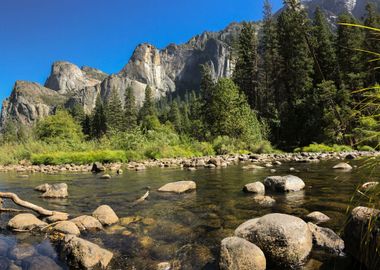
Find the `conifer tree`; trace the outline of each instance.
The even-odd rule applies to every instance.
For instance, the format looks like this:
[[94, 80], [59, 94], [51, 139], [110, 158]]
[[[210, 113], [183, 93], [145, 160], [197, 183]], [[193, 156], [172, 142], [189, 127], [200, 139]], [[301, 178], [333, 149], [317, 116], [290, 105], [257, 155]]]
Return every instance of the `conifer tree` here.
[[174, 100], [171, 105], [170, 111], [169, 114], [169, 120], [173, 125], [177, 132], [181, 133], [183, 129], [181, 115], [179, 107], [178, 102], [177, 100]]
[[108, 130], [113, 131], [122, 131], [124, 127], [123, 119], [124, 117], [124, 113], [121, 100], [118, 91], [114, 88], [113, 88], [110, 93], [108, 100], [106, 104], [106, 116], [107, 126]]
[[314, 79], [314, 83], [318, 84], [325, 80], [335, 80], [337, 75], [336, 60], [336, 53], [334, 45], [334, 37], [332, 32], [329, 26], [325, 16], [319, 7], [317, 7], [314, 17], [313, 28], [314, 47], [315, 59], [314, 68], [315, 72]]
[[128, 87], [126, 90], [125, 96], [124, 115], [125, 130], [129, 131], [134, 129], [137, 125], [137, 112], [136, 101], [132, 87]]
[[240, 34], [238, 45], [238, 56], [235, 69], [233, 76], [233, 79], [236, 85], [238, 85], [240, 89], [247, 97], [250, 105], [252, 109], [259, 109], [258, 77], [258, 44], [254, 27], [252, 23], [243, 22], [243, 27]]
[[155, 103], [152, 90], [150, 86], [148, 84], [145, 90], [145, 97], [143, 105], [141, 109], [140, 108], [139, 117], [140, 121], [143, 121], [146, 117], [150, 116], [150, 117], [154, 116], [158, 116], [157, 115], [155, 107]]
[[[199, 104], [199, 108], [202, 124], [203, 122], [202, 128], [204, 133], [203, 134], [204, 137], [207, 137], [207, 135], [209, 123], [213, 123], [215, 120], [215, 114], [211, 110], [210, 104], [213, 100], [214, 94], [214, 89], [215, 83], [212, 76], [210, 67], [207, 65], [201, 65], [201, 82], [200, 86], [201, 100]], [[199, 124], [198, 127], [202, 127]]]
[[98, 94], [96, 101], [95, 107], [92, 115], [91, 124], [91, 131], [92, 137], [96, 138], [100, 138], [107, 133], [107, 119], [102, 99], [101, 98], [100, 94]]

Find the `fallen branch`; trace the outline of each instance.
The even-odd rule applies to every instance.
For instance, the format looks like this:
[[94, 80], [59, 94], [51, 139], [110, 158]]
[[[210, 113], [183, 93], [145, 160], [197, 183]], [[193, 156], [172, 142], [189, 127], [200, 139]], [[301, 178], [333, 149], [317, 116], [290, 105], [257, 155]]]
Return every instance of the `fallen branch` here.
[[27, 210], [16, 209], [12, 208], [2, 208], [1, 206], [0, 211], [1, 212], [17, 212], [21, 213], [28, 212]]
[[136, 200], [133, 204], [134, 205], [141, 203], [144, 201], [145, 201], [145, 200], [149, 195], [149, 191], [147, 191], [143, 196]]
[[20, 199], [16, 194], [12, 193], [10, 193], [0, 192], [0, 198], [10, 199], [16, 204], [20, 206], [34, 211], [43, 216], [51, 216], [57, 214], [67, 214], [65, 213], [48, 210], [24, 200]]

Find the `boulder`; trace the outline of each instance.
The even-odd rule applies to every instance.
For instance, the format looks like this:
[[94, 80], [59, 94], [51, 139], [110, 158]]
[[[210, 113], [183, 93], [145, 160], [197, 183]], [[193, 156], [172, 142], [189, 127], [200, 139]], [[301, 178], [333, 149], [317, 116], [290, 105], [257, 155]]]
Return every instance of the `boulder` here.
[[67, 198], [68, 196], [68, 187], [66, 183], [62, 183], [58, 184], [52, 184], [54, 185], [45, 184], [46, 190], [41, 196], [41, 197], [46, 198]]
[[99, 220], [102, 225], [111, 225], [117, 223], [119, 220], [118, 216], [115, 213], [111, 207], [107, 205], [101, 205], [103, 206], [99, 206], [92, 214], [92, 216]]
[[320, 227], [310, 222], [308, 224], [309, 228], [313, 235], [313, 242], [315, 247], [325, 250], [330, 253], [337, 255], [344, 255], [343, 251], [345, 246], [343, 241], [335, 232], [328, 228], [326, 228]]
[[101, 269], [106, 269], [110, 262], [113, 257], [113, 253], [100, 247], [97, 245], [86, 240], [80, 238], [73, 235], [66, 235], [63, 242], [61, 243], [62, 247], [62, 255], [63, 259], [69, 263], [74, 269], [83, 269], [87, 270], [100, 268]]
[[267, 189], [274, 191], [283, 192], [298, 191], [304, 189], [305, 185], [305, 184], [302, 179], [296, 176], [290, 175], [286, 176], [272, 176], [268, 177], [264, 180], [264, 184]]
[[266, 270], [266, 260], [264, 254], [260, 248], [248, 241], [244, 239], [237, 237], [229, 237], [222, 240], [221, 244], [220, 261], [219, 265], [221, 270]]
[[265, 194], [265, 185], [260, 182], [253, 182], [255, 183], [246, 184], [243, 189], [244, 192], [251, 193], [261, 194]]
[[23, 269], [34, 270], [40, 270], [44, 269], [49, 270], [62, 270], [62, 268], [54, 262], [55, 261], [50, 258], [45, 256], [32, 256], [23, 260], [22, 263]]
[[352, 166], [347, 163], [342, 162], [340, 163], [339, 163], [332, 168], [338, 170], [343, 170], [347, 171], [352, 170]]
[[275, 265], [297, 266], [303, 263], [309, 254], [312, 248], [312, 235], [307, 224], [300, 218], [284, 214], [273, 213], [262, 217], [249, 220], [238, 227], [235, 231], [235, 235], [245, 239], [257, 245], [264, 253], [269, 263]]
[[94, 162], [96, 163], [93, 163], [92, 167], [91, 172], [97, 173], [104, 172], [106, 170], [104, 166], [104, 165], [99, 162]]
[[40, 227], [46, 226], [48, 224], [40, 220], [35, 216], [33, 214], [25, 213], [23, 214], [19, 214], [9, 220], [8, 225], [11, 229], [16, 230], [31, 230]]
[[80, 235], [80, 231], [76, 225], [76, 224], [70, 221], [61, 221], [53, 227], [53, 230], [64, 234], [70, 234], [78, 236]]
[[86, 231], [102, 230], [102, 225], [99, 220], [91, 216], [88, 216], [84, 215], [73, 219], [70, 221], [73, 222], [78, 227], [80, 231]]
[[193, 181], [177, 181], [179, 182], [175, 182], [169, 183], [159, 188], [158, 191], [163, 192], [182, 193], [196, 189], [196, 183]]
[[306, 217], [307, 220], [312, 222], [316, 224], [317, 224], [329, 221], [331, 219], [328, 216], [320, 212], [316, 211], [313, 212], [308, 214]]
[[380, 249], [378, 248], [380, 245], [380, 210], [366, 207], [356, 207], [352, 211], [348, 221], [344, 229], [343, 238], [345, 245], [345, 251], [361, 262], [370, 270], [380, 269]]
[[55, 222], [68, 220], [69, 216], [67, 213], [55, 213], [54, 215], [46, 217], [45, 219], [44, 217], [44, 221], [46, 221], [50, 223], [54, 223]]

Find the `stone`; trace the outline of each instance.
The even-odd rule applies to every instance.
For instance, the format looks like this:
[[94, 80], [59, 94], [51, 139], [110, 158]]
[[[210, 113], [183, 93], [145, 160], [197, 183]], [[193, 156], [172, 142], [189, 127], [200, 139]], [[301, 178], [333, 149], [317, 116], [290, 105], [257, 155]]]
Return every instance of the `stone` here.
[[78, 236], [80, 235], [80, 231], [76, 225], [76, 224], [70, 221], [61, 221], [53, 227], [53, 230], [64, 234], [70, 234]]
[[267, 189], [270, 190], [280, 192], [284, 192], [299, 191], [305, 188], [305, 184], [302, 179], [296, 176], [290, 175], [286, 176], [272, 176], [268, 177], [264, 180], [264, 184]]
[[221, 245], [220, 260], [219, 265], [221, 270], [266, 270], [266, 259], [261, 249], [252, 243], [244, 239], [237, 237], [229, 237], [222, 240]]
[[32, 256], [36, 254], [36, 250], [35, 249], [31, 244], [26, 243], [22, 243], [17, 245], [11, 249], [9, 253], [9, 257], [14, 260], [22, 260], [28, 257]]
[[379, 185], [379, 182], [366, 182], [368, 183], [364, 183], [361, 187], [362, 190], [366, 191], [373, 190], [375, 188]]
[[44, 217], [44, 221], [46, 221], [50, 223], [54, 223], [55, 222], [68, 220], [69, 216], [67, 213], [55, 213], [54, 215], [46, 217], [45, 219]]
[[99, 162], [94, 162], [96, 163], [93, 163], [92, 167], [91, 172], [97, 173], [104, 172], [105, 170], [105, 169], [104, 165]]
[[124, 226], [126, 226], [132, 223], [134, 223], [138, 222], [142, 220], [142, 217], [138, 216], [128, 216], [130, 217], [126, 217], [120, 218], [120, 224]]
[[196, 189], [196, 183], [193, 181], [177, 181], [179, 182], [175, 182], [169, 183], [163, 186], [158, 189], [159, 192], [167, 192], [178, 193], [182, 193]]
[[331, 219], [328, 216], [318, 211], [313, 211], [315, 212], [309, 213], [306, 217], [306, 219], [316, 224], [317, 224], [329, 221]]
[[99, 220], [94, 217], [85, 215], [83, 215], [70, 220], [72, 222], [78, 227], [80, 231], [91, 231], [102, 230], [103, 228], [103, 227]]
[[111, 175], [107, 174], [102, 175], [100, 178], [103, 179], [111, 179]]
[[340, 170], [342, 170], [347, 171], [352, 170], [352, 166], [347, 163], [346, 163], [343, 162], [339, 163], [333, 167], [333, 169]]
[[273, 213], [262, 217], [249, 220], [238, 227], [235, 231], [235, 235], [245, 239], [257, 245], [264, 253], [267, 260], [272, 264], [278, 265], [295, 266], [302, 264], [309, 254], [312, 248], [312, 235], [307, 224], [300, 218], [284, 214]]
[[380, 245], [380, 210], [372, 208], [362, 207], [360, 206], [353, 209], [347, 222], [342, 237], [345, 243], [345, 251], [361, 262], [370, 270], [380, 269], [380, 249], [378, 248]]
[[22, 265], [24, 269], [33, 270], [40, 270], [44, 269], [49, 270], [63, 270], [60, 266], [55, 263], [55, 261], [48, 257], [44, 256], [32, 256], [27, 258], [22, 261]]
[[24, 214], [19, 214], [9, 220], [8, 225], [11, 229], [16, 230], [31, 230], [39, 227], [43, 227], [47, 225], [48, 224], [40, 220], [35, 216], [32, 214], [26, 213]]
[[275, 199], [269, 196], [258, 195], [253, 197], [254, 202], [260, 205], [261, 206], [265, 207], [269, 207], [276, 203]]
[[328, 228], [326, 228], [320, 227], [310, 222], [308, 224], [309, 228], [313, 235], [313, 242], [315, 247], [322, 249], [330, 253], [337, 255], [344, 255], [343, 251], [345, 246], [343, 241], [335, 232]]
[[244, 192], [250, 193], [261, 194], [265, 194], [265, 185], [260, 182], [253, 182], [255, 183], [246, 184], [243, 189]]
[[158, 264], [157, 265], [156, 270], [171, 270], [171, 264], [168, 262], [162, 262]]
[[67, 198], [68, 196], [68, 187], [66, 183], [61, 183], [59, 184], [52, 184], [54, 185], [45, 184], [46, 189], [44, 193], [41, 196], [41, 197], [46, 198]]
[[92, 214], [92, 216], [99, 220], [102, 225], [111, 225], [117, 223], [119, 220], [118, 216], [115, 213], [111, 207], [107, 205], [101, 205], [103, 206], [99, 206]]
[[96, 268], [106, 269], [113, 257], [113, 253], [100, 247], [97, 245], [86, 240], [80, 238], [73, 235], [66, 235], [62, 243], [62, 254], [65, 260], [69, 262], [70, 266], [71, 266], [75, 269], [83, 269], [88, 270]]

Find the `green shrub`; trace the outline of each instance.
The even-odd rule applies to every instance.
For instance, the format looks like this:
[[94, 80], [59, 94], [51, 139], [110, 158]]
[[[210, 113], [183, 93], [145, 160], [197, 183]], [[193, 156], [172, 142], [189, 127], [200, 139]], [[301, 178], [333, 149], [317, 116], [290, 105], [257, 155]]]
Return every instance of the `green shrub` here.
[[358, 150], [361, 151], [366, 151], [371, 152], [376, 150], [370, 146], [366, 145], [362, 145], [364, 146], [358, 146]]
[[353, 151], [353, 149], [349, 146], [343, 145], [339, 145], [333, 144], [335, 145], [330, 146], [323, 144], [318, 144], [314, 143], [304, 147], [294, 149], [294, 152], [346, 152]]

